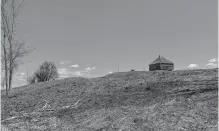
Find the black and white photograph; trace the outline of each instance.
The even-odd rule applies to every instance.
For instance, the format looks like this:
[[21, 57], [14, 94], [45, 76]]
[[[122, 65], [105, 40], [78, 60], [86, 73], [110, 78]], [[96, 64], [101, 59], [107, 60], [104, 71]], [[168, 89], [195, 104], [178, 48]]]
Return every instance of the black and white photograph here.
[[218, 131], [218, 21], [218, 0], [213, 0], [1, 0], [1, 110], [1, 131]]

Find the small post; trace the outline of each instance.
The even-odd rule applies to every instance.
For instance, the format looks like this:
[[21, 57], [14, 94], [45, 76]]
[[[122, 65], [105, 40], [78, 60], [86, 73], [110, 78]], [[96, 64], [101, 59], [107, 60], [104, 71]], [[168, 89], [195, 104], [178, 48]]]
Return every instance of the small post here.
[[118, 64], [118, 73], [119, 71], [119, 62]]

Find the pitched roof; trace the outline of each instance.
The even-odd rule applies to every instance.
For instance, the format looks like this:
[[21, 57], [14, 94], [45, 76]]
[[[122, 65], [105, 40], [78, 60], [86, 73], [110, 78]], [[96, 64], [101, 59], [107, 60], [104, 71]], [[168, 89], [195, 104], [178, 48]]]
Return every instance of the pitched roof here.
[[162, 56], [158, 55], [160, 56], [149, 65], [153, 64], [162, 63], [167, 63], [172, 64], [174, 63], [168, 60]]

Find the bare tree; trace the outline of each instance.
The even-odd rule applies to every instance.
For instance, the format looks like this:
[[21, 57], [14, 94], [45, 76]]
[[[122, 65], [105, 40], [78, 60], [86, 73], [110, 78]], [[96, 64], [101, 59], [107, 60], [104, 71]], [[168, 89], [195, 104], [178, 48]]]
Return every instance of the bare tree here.
[[2, 57], [2, 61], [4, 64], [4, 68], [3, 66], [2, 70], [4, 73], [4, 77], [6, 89], [6, 95], [8, 95], [8, 93], [11, 88], [12, 84], [13, 74], [16, 68], [17, 68], [21, 61], [22, 60], [20, 59], [28, 53], [32, 51], [32, 49], [27, 49], [25, 43], [19, 42], [15, 40], [15, 35], [16, 35], [15, 31], [16, 23], [16, 19], [23, 4], [23, 1], [22, 1], [18, 3], [15, 3], [19, 1], [15, 0], [1, 0], [1, 14], [2, 22], [1, 20], [2, 39], [1, 43], [2, 49], [2, 54], [1, 52]]
[[1, 56], [2, 56], [1, 60], [2, 64], [2, 73], [3, 71], [5, 72], [3, 80], [6, 82], [4, 82], [6, 86], [6, 95], [8, 95], [8, 61], [6, 40], [6, 35], [10, 33], [9, 32], [7, 29], [8, 24], [7, 23], [8, 20], [7, 19], [5, 9], [7, 2], [7, 0], [2, 0], [1, 3], [1, 18], [2, 18], [1, 22], [1, 26], [2, 36], [3, 34], [1, 44], [2, 48], [0, 49], [4, 50], [0, 52], [2, 52]]

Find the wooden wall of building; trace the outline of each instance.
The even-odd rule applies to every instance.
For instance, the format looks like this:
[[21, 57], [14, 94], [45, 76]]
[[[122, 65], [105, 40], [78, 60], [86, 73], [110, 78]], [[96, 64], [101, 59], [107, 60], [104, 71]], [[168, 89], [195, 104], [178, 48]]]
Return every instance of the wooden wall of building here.
[[161, 63], [161, 69], [163, 70], [167, 70], [172, 71], [174, 69], [174, 65], [173, 64]]
[[167, 70], [172, 71], [174, 69], [174, 65], [173, 64], [163, 63], [159, 63], [155, 64], [149, 65], [149, 71], [160, 70]]

